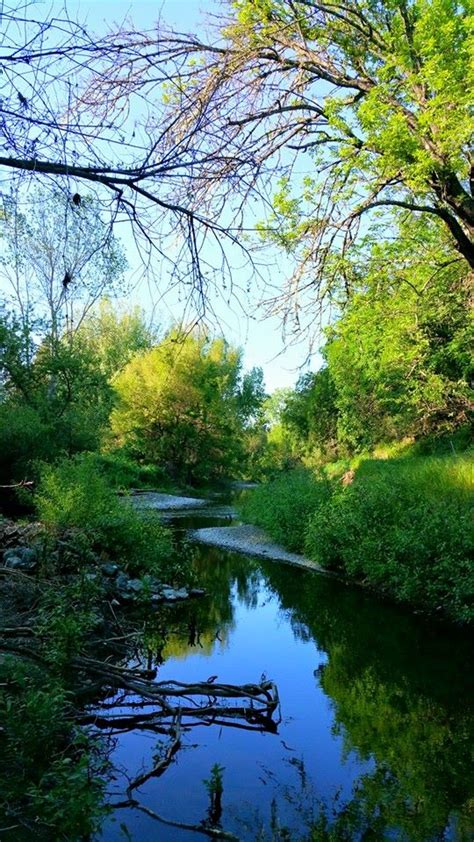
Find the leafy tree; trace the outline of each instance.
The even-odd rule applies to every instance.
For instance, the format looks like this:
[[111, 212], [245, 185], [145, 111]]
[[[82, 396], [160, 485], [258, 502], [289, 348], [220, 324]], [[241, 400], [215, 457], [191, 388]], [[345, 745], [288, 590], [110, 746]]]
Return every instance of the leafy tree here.
[[245, 425], [254, 424], [261, 418], [265, 399], [266, 398], [263, 369], [259, 367], [255, 367], [243, 375], [237, 399], [238, 411]]
[[[253, 193], [266, 203], [269, 189], [275, 193], [273, 212], [260, 228], [296, 258], [296, 269], [282, 301], [298, 329], [304, 323], [304, 309], [289, 307], [296, 295], [307, 296], [309, 323], [314, 323], [314, 309], [345, 284], [345, 260], [359, 230], [362, 217], [372, 221], [377, 211], [403, 207], [414, 220], [423, 215], [442, 222], [460, 255], [474, 267], [474, 201], [470, 187], [471, 161], [468, 142], [472, 132], [471, 94], [467, 82], [470, 19], [468, 4], [451, 0], [385, 0], [381, 2], [343, 2], [337, 5], [303, 0], [235, 0], [214, 39], [180, 36], [167, 42], [169, 57], [174, 49], [179, 68], [179, 90], [168, 105], [198, 161], [192, 176], [197, 208], [220, 207], [225, 194], [229, 216], [229, 190], [239, 198], [234, 202], [237, 212]], [[140, 82], [143, 93], [149, 90], [150, 80], [143, 69]], [[277, 191], [274, 179], [282, 179]]]
[[60, 455], [98, 448], [111, 409], [113, 393], [105, 375], [100, 371], [94, 354], [74, 341], [46, 339], [39, 344], [33, 343], [30, 333], [18, 319], [4, 314], [0, 321], [0, 362], [1, 382], [0, 405], [0, 473], [5, 482], [15, 479], [23, 479], [29, 474], [35, 459], [53, 460]]
[[[262, 227], [296, 255], [298, 268], [287, 292], [290, 301], [297, 292], [308, 291], [311, 312], [344, 277], [344, 255], [356, 235], [361, 218], [379, 208], [402, 206], [414, 217], [425, 214], [442, 221], [462, 256], [473, 266], [474, 202], [470, 186], [471, 164], [468, 145], [472, 132], [471, 94], [468, 86], [470, 5], [452, 0], [345, 0], [337, 5], [306, 0], [236, 0], [208, 39], [166, 32], [161, 25], [155, 37], [132, 30], [97, 36], [71, 19], [43, 18], [32, 13], [20, 27], [21, 11], [10, 3], [2, 10], [3, 114], [1, 166], [7, 174], [29, 174], [46, 185], [52, 175], [72, 197], [80, 199], [84, 183], [109, 202], [110, 221], [129, 218], [138, 237], [168, 258], [163, 237], [178, 234], [191, 259], [175, 270], [186, 277], [200, 301], [207, 292], [199, 261], [207, 232], [238, 244], [242, 209], [253, 196], [266, 200], [279, 175], [284, 179], [271, 216]], [[147, 106], [130, 118], [132, 99], [138, 94]], [[297, 324], [303, 322], [302, 310], [292, 310]], [[297, 164], [301, 176], [287, 183]], [[62, 154], [51, 158], [52, 143]]]
[[112, 430], [119, 443], [129, 446], [136, 455], [166, 466], [171, 475], [180, 481], [193, 483], [238, 471], [242, 423], [239, 413], [240, 352], [229, 347], [223, 339], [210, 340], [204, 333], [185, 333], [174, 329], [153, 349], [131, 360], [114, 381], [119, 403], [111, 415]]
[[94, 356], [103, 374], [110, 380], [115, 375], [122, 370], [134, 355], [150, 350], [157, 338], [157, 330], [146, 326], [143, 312], [137, 307], [129, 311], [118, 309], [114, 307], [109, 299], [103, 299], [97, 309], [90, 312], [78, 330], [77, 340], [83, 348], [87, 348]]
[[336, 392], [331, 373], [326, 366], [315, 373], [306, 373], [299, 378], [295, 390], [289, 395], [282, 413], [283, 424], [291, 431], [301, 451], [316, 448], [327, 453], [336, 443], [337, 410], [335, 401]]
[[324, 351], [334, 386], [339, 440], [353, 447], [373, 446], [377, 441], [449, 431], [470, 422], [472, 407], [472, 357], [473, 327], [469, 288], [470, 284], [463, 261], [459, 260], [439, 225], [427, 219], [410, 220], [401, 218], [397, 222], [397, 236], [391, 241], [371, 243], [369, 252], [364, 249], [354, 257], [353, 275], [357, 288], [349, 304], [329, 332], [329, 340]]

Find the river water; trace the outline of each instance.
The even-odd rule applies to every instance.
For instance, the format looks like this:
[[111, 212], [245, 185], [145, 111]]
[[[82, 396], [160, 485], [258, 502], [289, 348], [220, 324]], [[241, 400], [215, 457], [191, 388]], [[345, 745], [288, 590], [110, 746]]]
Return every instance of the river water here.
[[[194, 561], [197, 582], [209, 592], [206, 597], [167, 608], [160, 627], [167, 631], [159, 641], [158, 680], [201, 681], [215, 675], [219, 683], [259, 682], [263, 674], [277, 683], [281, 704], [281, 720], [276, 733], [261, 733], [220, 725], [198, 726], [184, 736], [182, 747], [163, 777], [150, 779], [138, 792], [142, 803], [168, 819], [197, 824], [206, 819], [210, 798], [205, 784], [215, 763], [223, 769], [222, 827], [243, 841], [274, 840], [470, 840], [474, 838], [474, 786], [472, 756], [474, 726], [472, 638], [448, 626], [428, 622], [362, 591], [295, 567], [200, 546]], [[119, 810], [105, 822], [99, 839], [103, 842], [131, 839], [135, 842], [179, 842], [202, 836], [160, 823], [137, 810]], [[157, 736], [141, 730], [119, 736], [111, 760], [121, 771], [111, 785], [111, 800], [119, 800], [127, 778], [148, 767], [157, 748]], [[188, 527], [224, 525], [223, 512], [216, 509], [174, 520], [178, 536]], [[334, 829], [331, 837], [322, 830], [327, 823]]]

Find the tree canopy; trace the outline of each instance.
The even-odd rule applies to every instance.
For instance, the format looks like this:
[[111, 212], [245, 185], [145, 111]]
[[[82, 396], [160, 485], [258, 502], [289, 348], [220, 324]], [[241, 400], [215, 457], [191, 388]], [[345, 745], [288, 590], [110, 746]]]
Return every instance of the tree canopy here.
[[[239, 0], [226, 5], [228, 12], [208, 39], [167, 31], [162, 21], [149, 33], [123, 29], [98, 37], [72, 21], [28, 19], [19, 36], [20, 9], [3, 8], [2, 100], [4, 153], [0, 159], [4, 172], [28, 172], [43, 180], [53, 175], [72, 196], [81, 184], [93, 185], [109, 204], [109, 220], [127, 216], [150, 250], [158, 249], [166, 260], [165, 236], [178, 233], [191, 261], [178, 261], [175, 271], [191, 280], [191, 287], [202, 299], [216, 267], [229, 270], [229, 264], [210, 257], [209, 236], [222, 245], [224, 237], [248, 249], [240, 234], [262, 216], [260, 228], [295, 257], [295, 272], [283, 298], [285, 312], [292, 308], [297, 325], [303, 314], [294, 303], [298, 293], [308, 292], [311, 310], [345, 282], [345, 257], [363, 220], [387, 208], [399, 207], [416, 217], [423, 213], [439, 220], [447, 229], [456, 248], [470, 266], [474, 266], [472, 173], [469, 143], [473, 126], [468, 83], [470, 31], [469, 4], [452, 0], [396, 0], [323, 3], [306, 0]], [[54, 161], [49, 152], [55, 141]]]
[[175, 329], [150, 350], [133, 358], [113, 382], [119, 401], [111, 416], [111, 426], [118, 443], [127, 447], [139, 458], [166, 466], [167, 473], [179, 481], [189, 483], [230, 476], [241, 469], [243, 457], [242, 441], [243, 425], [259, 404], [261, 387], [261, 372], [241, 378], [241, 353], [221, 339], [209, 339], [204, 332], [188, 333]]

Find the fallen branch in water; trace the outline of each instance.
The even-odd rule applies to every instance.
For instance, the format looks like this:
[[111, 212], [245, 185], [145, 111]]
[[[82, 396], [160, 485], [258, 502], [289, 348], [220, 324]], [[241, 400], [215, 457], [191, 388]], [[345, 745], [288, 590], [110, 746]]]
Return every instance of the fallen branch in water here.
[[181, 718], [179, 715], [172, 727], [172, 734], [173, 738], [168, 747], [163, 758], [157, 761], [152, 769], [138, 776], [131, 782], [127, 788], [127, 795], [130, 800], [133, 800], [132, 791], [137, 789], [153, 777], [160, 777], [171, 763], [181, 744]]
[[154, 819], [166, 825], [193, 832], [202, 834], [212, 838], [227, 840], [230, 842], [239, 842], [239, 837], [232, 833], [224, 830], [218, 827], [207, 825], [203, 823], [199, 824], [191, 824], [165, 818], [133, 798], [122, 802], [115, 803], [110, 805], [113, 809], [128, 808], [138, 809]]
[[[187, 684], [176, 681], [155, 682], [148, 677], [149, 671], [129, 669], [83, 657], [77, 657], [72, 664], [82, 671], [100, 677], [102, 683], [116, 690], [129, 691], [130, 703], [120, 697], [120, 716], [106, 715], [101, 709], [79, 716], [79, 724], [92, 724], [99, 728], [125, 729], [128, 721], [134, 727], [151, 727], [160, 720], [174, 720], [178, 717], [212, 720], [218, 717], [222, 720], [236, 719], [273, 733], [278, 729], [273, 715], [279, 704], [278, 692], [275, 684], [269, 680], [256, 684], [233, 685], [202, 682]], [[124, 706], [136, 707], [136, 697], [140, 700], [139, 707], [152, 706], [156, 708], [150, 712], [124, 714], [122, 710]], [[240, 700], [243, 704], [233, 705], [219, 704], [218, 700]], [[109, 702], [106, 709], [113, 711], [114, 705]], [[187, 704], [178, 704], [181, 699]]]
[[223, 726], [277, 733], [278, 723], [272, 718], [279, 705], [277, 686], [267, 679], [259, 684], [250, 683], [241, 685], [211, 683], [206, 681], [187, 684], [176, 681], [154, 681], [149, 677], [149, 670], [132, 669], [89, 658], [75, 658], [75, 665], [78, 669], [101, 677], [101, 681], [117, 692], [114, 699], [107, 699], [92, 710], [76, 717], [77, 724], [91, 726], [108, 733], [109, 737], [139, 729], [170, 737], [167, 748], [148, 770], [143, 771], [130, 781], [126, 790], [127, 799], [109, 805], [113, 809], [136, 809], [163, 824], [216, 839], [238, 842], [238, 837], [216, 825], [213, 819], [194, 824], [166, 818], [138, 801], [134, 793], [153, 778], [158, 778], [168, 769], [181, 745], [182, 733], [198, 726], [217, 724]]

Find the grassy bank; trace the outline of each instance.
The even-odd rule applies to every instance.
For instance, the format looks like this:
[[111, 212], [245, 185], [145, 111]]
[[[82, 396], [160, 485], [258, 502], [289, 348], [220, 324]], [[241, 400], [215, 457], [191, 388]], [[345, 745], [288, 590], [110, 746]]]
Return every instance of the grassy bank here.
[[293, 550], [304, 552], [307, 556], [328, 568], [373, 587], [397, 600], [428, 611], [443, 613], [457, 621], [469, 622], [474, 619], [474, 504], [474, 458], [472, 453], [448, 457], [410, 457], [381, 460], [363, 459], [344, 485], [340, 477], [327, 478], [332, 469], [318, 473], [307, 471], [291, 472], [257, 489], [242, 505], [242, 518], [266, 529], [273, 538]]

